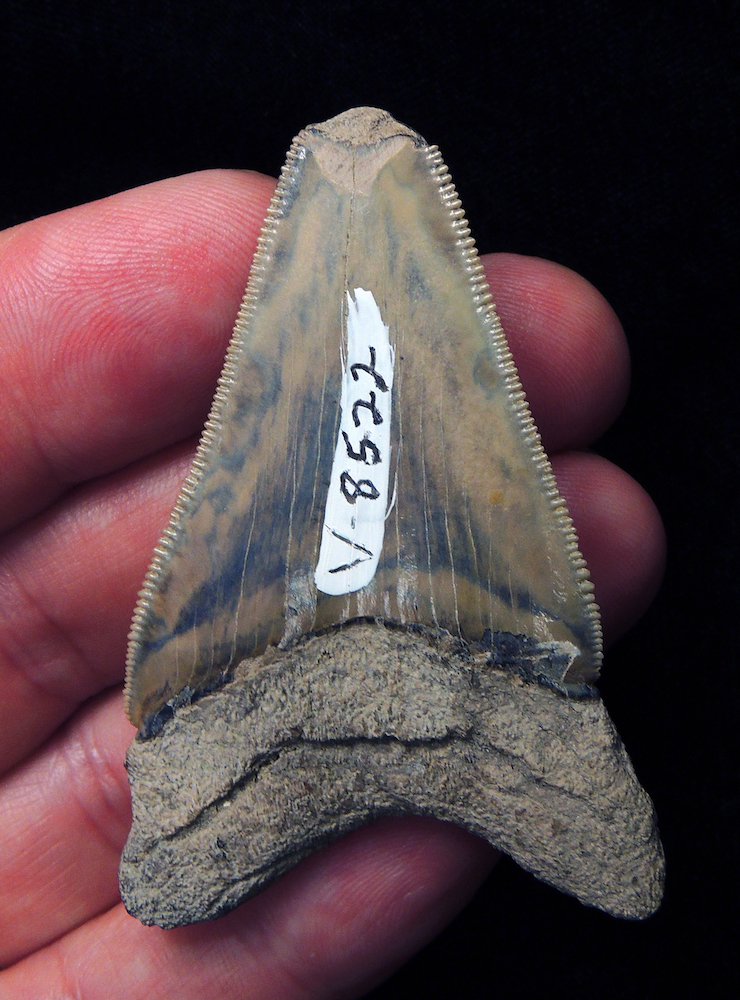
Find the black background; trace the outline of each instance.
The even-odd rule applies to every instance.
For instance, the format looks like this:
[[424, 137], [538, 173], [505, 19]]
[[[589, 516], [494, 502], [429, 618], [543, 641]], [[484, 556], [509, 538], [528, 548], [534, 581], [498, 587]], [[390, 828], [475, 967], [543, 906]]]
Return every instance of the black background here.
[[607, 297], [624, 323], [633, 356], [633, 388], [628, 407], [597, 448], [643, 482], [664, 515], [670, 544], [666, 585], [644, 621], [609, 652], [601, 690], [642, 781], [656, 802], [668, 863], [667, 893], [661, 912], [644, 924], [624, 923], [590, 910], [538, 883], [505, 859], [460, 917], [433, 943], [370, 995], [375, 1000], [460, 997], [720, 997], [738, 987], [738, 629], [737, 253], [738, 5], [727, 3], [514, 2], [405, 4], [346, 1], [330, 4], [154, 0], [78, 2], [4, 0], [0, 13], [0, 227], [164, 177], [213, 166], [247, 167], [276, 175], [291, 138], [300, 128], [358, 104], [380, 105], [439, 145], [458, 187], [481, 252], [504, 250], [552, 258], [582, 273]]

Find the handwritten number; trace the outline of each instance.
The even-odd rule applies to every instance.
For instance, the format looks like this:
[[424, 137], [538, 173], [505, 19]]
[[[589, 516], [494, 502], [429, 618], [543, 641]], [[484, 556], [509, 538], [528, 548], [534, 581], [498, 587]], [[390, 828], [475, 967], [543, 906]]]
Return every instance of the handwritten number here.
[[[347, 451], [348, 457], [369, 465], [375, 465], [381, 462], [381, 458], [380, 451], [376, 444], [365, 435], [359, 445], [359, 451], [355, 451], [352, 446], [346, 431], [342, 430], [342, 435], [344, 439]], [[368, 459], [368, 451], [372, 451], [372, 457]]]
[[348, 502], [353, 505], [356, 503], [358, 497], [363, 497], [369, 499], [376, 499], [380, 496], [379, 492], [374, 485], [369, 479], [363, 479], [356, 481], [350, 476], [348, 472], [344, 471], [340, 477], [340, 489], [343, 495]]
[[363, 590], [375, 576], [383, 543], [387, 515], [385, 510], [392, 453], [390, 435], [393, 423], [391, 402], [394, 379], [395, 352], [390, 343], [390, 330], [384, 321], [372, 292], [358, 288], [346, 294], [346, 345], [340, 352], [342, 374], [339, 414], [318, 559], [313, 577], [319, 593], [331, 595], [344, 595]]
[[328, 572], [331, 574], [342, 572], [353, 568], [373, 558], [373, 554], [371, 550], [353, 540], [342, 535], [330, 528], [326, 529], [335, 537], [346, 544], [352, 549], [360, 552], [364, 554], [366, 558], [358, 557], [351, 561], [329, 569]]
[[358, 382], [359, 376], [356, 369], [364, 370], [374, 378], [377, 388], [383, 392], [388, 392], [388, 387], [385, 381], [382, 377], [376, 370], [376, 350], [373, 346], [369, 347], [371, 362], [370, 366], [360, 363], [356, 363], [350, 366], [351, 373], [354, 380]]
[[[340, 490], [347, 501], [354, 506], [359, 496], [369, 499], [377, 499], [380, 494], [370, 479], [362, 479], [356, 482], [345, 470], [340, 477]], [[380, 451], [376, 444], [365, 434], [359, 446], [359, 451], [355, 451], [350, 442], [348, 434], [343, 429], [342, 433], [349, 458], [376, 466], [381, 460]], [[389, 390], [385, 381], [376, 370], [376, 349], [370, 346], [370, 366], [358, 363], [349, 366], [353, 379], [358, 382], [358, 370], [365, 371], [373, 377], [379, 390], [386, 393]], [[371, 390], [368, 401], [359, 399], [352, 406], [352, 416], [355, 427], [360, 427], [360, 418], [357, 411], [359, 407], [365, 407], [371, 412], [374, 426], [383, 423], [383, 418], [376, 405], [376, 393]]]
[[360, 423], [360, 419], [357, 413], [357, 409], [362, 406], [370, 410], [373, 420], [373, 424], [378, 425], [383, 422], [383, 418], [375, 404], [376, 396], [375, 392], [370, 391], [370, 401], [359, 400], [355, 402], [352, 408], [352, 415], [355, 426], [359, 427]]

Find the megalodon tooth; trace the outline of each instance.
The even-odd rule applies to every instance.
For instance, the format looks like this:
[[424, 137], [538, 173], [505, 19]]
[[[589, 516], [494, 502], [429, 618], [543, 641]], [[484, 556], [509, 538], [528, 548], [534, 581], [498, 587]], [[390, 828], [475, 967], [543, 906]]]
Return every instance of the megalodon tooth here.
[[458, 199], [438, 150], [379, 109], [358, 108], [302, 131], [293, 142], [268, 212], [216, 396], [191, 470], [145, 579], [131, 630], [125, 693], [127, 715], [140, 731], [127, 756], [135, 818], [119, 872], [123, 900], [134, 916], [165, 927], [215, 917], [261, 889], [319, 845], [383, 814], [422, 813], [457, 822], [491, 841], [541, 878], [610, 913], [640, 918], [656, 910], [662, 894], [663, 860], [652, 803], [639, 784], [594, 686], [603, 654], [598, 610], [572, 525], [535, 428]]

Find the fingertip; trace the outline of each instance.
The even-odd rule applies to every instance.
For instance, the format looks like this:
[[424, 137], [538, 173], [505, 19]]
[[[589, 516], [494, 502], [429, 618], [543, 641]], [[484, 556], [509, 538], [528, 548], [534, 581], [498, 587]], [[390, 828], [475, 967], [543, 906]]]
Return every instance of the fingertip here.
[[413, 816], [401, 818], [389, 817], [355, 831], [304, 860], [263, 895], [252, 902], [267, 915], [271, 939], [280, 949], [272, 955], [276, 965], [287, 972], [292, 982], [300, 982], [308, 995], [315, 995], [327, 981], [345, 985], [340, 995], [359, 996], [393, 971], [440, 931], [466, 903], [501, 855], [480, 838], [452, 824], [427, 817]]
[[631, 476], [602, 457], [587, 452], [558, 455], [553, 461], [553, 469], [577, 531], [580, 548], [587, 562], [595, 589], [595, 598], [600, 607], [606, 642], [611, 643], [630, 628], [646, 611], [660, 587], [665, 566], [666, 540], [662, 519], [650, 496]]
[[163, 180], [15, 227], [0, 240], [0, 387], [9, 415], [0, 431], [0, 457], [17, 472], [0, 485], [0, 518], [6, 529], [45, 507], [71, 485], [124, 466], [198, 430], [206, 416], [275, 180], [252, 172], [214, 170]]
[[620, 321], [601, 293], [584, 278], [567, 268], [551, 261], [511, 254], [495, 254], [484, 259], [486, 275], [536, 423], [547, 451], [585, 447], [606, 430], [624, 406], [629, 387], [630, 367], [628, 346]]

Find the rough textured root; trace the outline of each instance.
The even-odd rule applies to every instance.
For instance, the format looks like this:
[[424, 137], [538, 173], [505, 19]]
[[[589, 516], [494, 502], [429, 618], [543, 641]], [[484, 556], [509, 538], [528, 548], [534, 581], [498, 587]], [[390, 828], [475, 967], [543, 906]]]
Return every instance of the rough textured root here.
[[303, 641], [292, 650], [243, 663], [231, 684], [178, 711], [155, 739], [134, 741], [127, 758], [133, 797], [134, 822], [120, 867], [121, 892], [128, 910], [145, 923], [169, 927], [217, 917], [258, 892], [316, 848], [382, 815], [425, 814], [456, 823], [487, 839], [536, 876], [590, 905], [620, 917], [642, 919], [657, 910], [662, 894], [664, 865], [652, 802], [642, 788], [600, 698], [576, 701], [489, 665], [454, 639], [363, 622]]

